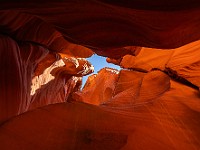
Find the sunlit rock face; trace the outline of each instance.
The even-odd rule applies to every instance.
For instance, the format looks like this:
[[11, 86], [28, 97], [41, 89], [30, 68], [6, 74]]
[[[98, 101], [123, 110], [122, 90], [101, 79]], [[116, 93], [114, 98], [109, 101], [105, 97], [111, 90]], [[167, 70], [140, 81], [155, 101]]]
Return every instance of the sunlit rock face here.
[[[0, 1], [0, 127], [0, 150], [37, 149], [56, 149], [85, 150], [92, 149], [117, 150], [121, 149], [128, 150], [136, 149], [141, 150], [151, 149], [176, 150], [195, 150], [200, 149], [200, 96], [199, 92], [200, 82], [200, 29], [200, 3], [196, 0], [191, 1], [187, 0], [183, 1], [179, 0], [172, 1], [156, 0], [152, 2], [145, 0], [141, 1], [137, 0], [130, 1], [88, 0], [84, 1], [62, 0], [28, 1], [22, 0], [18, 2], [12, 0]], [[107, 57], [107, 62], [119, 65], [122, 70], [117, 70], [110, 68], [103, 68], [96, 74], [91, 75], [81, 90], [82, 77], [93, 72], [94, 68], [86, 59], [94, 54]]]
[[[1, 67], [3, 71], [1, 75], [1, 102], [1, 115], [0, 120], [3, 121], [11, 117], [22, 113], [34, 108], [43, 106], [49, 104], [63, 102], [67, 101], [66, 96], [70, 94], [75, 87], [78, 80], [77, 77], [83, 76], [93, 72], [93, 67], [87, 60], [78, 58], [70, 57], [66, 57], [62, 58], [57, 54], [49, 53], [48, 49], [43, 48], [43, 47], [28, 43], [18, 45], [15, 41], [10, 38], [6, 36], [2, 35], [1, 38], [1, 47], [2, 53], [1, 58]], [[71, 84], [75, 84], [68, 87], [65, 87], [66, 84]]]
[[122, 70], [119, 72], [113, 69], [104, 68], [96, 75], [92, 75], [88, 80], [83, 90], [78, 92], [74, 93], [74, 99], [88, 103], [96, 105], [100, 105], [121, 108], [129, 108], [144, 104], [154, 100], [159, 97], [164, 93], [169, 90], [170, 86], [170, 79], [167, 75], [160, 71], [152, 71], [148, 73], [145, 73], [127, 70]]
[[80, 86], [78, 86], [79, 82], [83, 79], [79, 76], [83, 76], [93, 72], [93, 66], [85, 59], [76, 58], [70, 57], [69, 58], [65, 57], [61, 59], [58, 59], [60, 60], [54, 62], [51, 66], [45, 69], [41, 75], [37, 76], [32, 79], [31, 100], [32, 102], [30, 106], [30, 109], [56, 103], [66, 102], [71, 93], [77, 91], [75, 90], [80, 90]]
[[152, 70], [160, 70], [165, 72], [170, 76], [173, 78], [178, 79], [184, 79], [196, 86], [199, 87], [200, 83], [199, 78], [200, 73], [198, 67], [200, 65], [200, 61], [199, 57], [200, 55], [199, 51], [200, 47], [200, 41], [197, 41], [181, 47], [180, 48], [172, 49], [165, 50], [148, 48], [142, 48], [142, 49], [138, 55], [136, 56], [127, 55], [123, 57], [120, 63], [121, 67], [129, 69], [142, 71], [144, 72], [148, 72]]
[[105, 68], [101, 70], [100, 70], [97, 75], [95, 74], [89, 77], [82, 91], [79, 91], [73, 94], [73, 98], [78, 101], [79, 101], [96, 105], [100, 105], [106, 102], [111, 99], [114, 92], [115, 84], [116, 84], [119, 77], [118, 76], [119, 71], [109, 68]]

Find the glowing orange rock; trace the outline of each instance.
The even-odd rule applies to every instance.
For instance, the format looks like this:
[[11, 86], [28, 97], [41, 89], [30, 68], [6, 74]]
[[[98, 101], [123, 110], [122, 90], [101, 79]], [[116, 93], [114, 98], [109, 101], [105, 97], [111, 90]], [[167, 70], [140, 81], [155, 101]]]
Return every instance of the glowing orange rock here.
[[119, 80], [117, 81], [113, 96], [110, 100], [104, 103], [104, 105], [109, 106], [116, 107], [122, 109], [127, 109], [141, 105], [154, 101], [154, 100], [162, 95], [167, 91], [170, 89], [170, 79], [167, 75], [160, 71], [152, 71], [148, 73], [143, 73], [132, 71], [125, 71], [121, 70], [119, 76]]
[[[46, 49], [44, 47], [28, 43], [21, 43], [19, 44], [12, 39], [6, 36], [1, 36], [0, 42], [1, 50], [1, 69], [3, 73], [1, 74], [0, 97], [1, 97], [0, 104], [1, 109], [2, 113], [0, 115], [0, 122], [5, 120], [13, 116], [18, 115], [29, 110], [34, 108], [39, 107], [50, 104], [63, 102], [67, 101], [66, 99], [70, 94], [77, 87], [76, 84], [80, 79], [72, 76], [76, 76], [80, 77], [89, 74], [93, 71], [93, 66], [86, 60], [82, 58], [75, 58], [71, 56], [67, 58], [66, 57], [62, 58], [57, 53], [51, 53]], [[65, 84], [70, 85], [66, 88]], [[12, 101], [14, 97], [16, 100]]]
[[199, 137], [200, 139], [200, 123], [199, 118], [200, 114], [198, 110], [200, 109], [199, 98], [199, 94], [197, 90], [179, 83], [172, 81], [170, 90], [159, 97], [156, 98], [153, 103], [147, 103], [136, 107], [132, 107], [129, 111], [125, 111], [122, 109], [118, 109], [111, 107], [102, 107], [76, 102], [50, 105], [21, 115], [7, 122], [0, 126], [0, 146], [2, 150], [31, 149], [56, 149], [60, 150], [65, 149], [81, 149], [85, 150], [92, 149], [103, 149], [108, 150], [112, 149], [121, 150], [127, 150], [138, 149], [142, 150], [151, 149], [161, 149], [165, 150], [172, 149], [177, 150], [181, 149], [185, 150], [192, 149], [198, 149], [200, 146]]
[[[0, 2], [0, 129], [0, 150], [34, 149], [82, 149], [129, 150], [136, 149], [143, 150], [150, 149], [191, 150], [200, 148], [200, 118], [199, 88], [200, 84], [199, 60], [200, 18], [200, 3], [196, 0], [175, 0], [171, 3], [165, 0], [143, 1], [136, 0], [129, 2], [102, 0], [75, 1], [59, 0], [30, 1], [20, 0], [20, 4], [11, 0]], [[101, 70], [98, 75], [89, 77], [84, 89], [80, 92], [81, 77], [92, 72], [93, 67], [85, 58], [90, 57], [94, 52], [100, 55], [108, 57], [107, 61], [122, 66], [126, 70], [121, 70], [119, 74], [116, 70], [106, 68]], [[174, 78], [182, 81], [183, 79], [193, 84], [193, 87], [176, 82]], [[67, 101], [72, 103], [62, 103]]]
[[49, 67], [44, 70], [42, 74], [33, 78], [32, 83], [31, 100], [32, 102], [29, 109], [32, 109], [50, 104], [66, 102], [68, 97], [72, 94], [70, 93], [80, 90], [79, 88], [75, 88], [77, 83], [82, 81], [81, 75], [82, 76], [83, 76], [93, 72], [93, 66], [86, 60], [82, 58], [76, 58], [72, 57], [66, 58], [66, 57], [56, 61]]
[[176, 49], [165, 50], [159, 49], [143, 48], [137, 56], [125, 55], [122, 59], [120, 63], [121, 67], [146, 72], [157, 69], [160, 70], [167, 72], [168, 74], [174, 78], [182, 78], [186, 80], [199, 87], [200, 87], [199, 74], [200, 76], [199, 68], [198, 70], [200, 63], [200, 56], [199, 52], [200, 46], [200, 41], [196, 41], [196, 42], [191, 43]]
[[74, 93], [73, 98], [78, 101], [79, 101], [96, 105], [100, 105], [112, 98], [115, 86], [115, 84], [117, 81], [119, 72], [117, 70], [109, 68], [103, 68], [102, 71], [101, 69], [97, 75], [93, 75], [90, 77], [88, 79], [82, 91]]

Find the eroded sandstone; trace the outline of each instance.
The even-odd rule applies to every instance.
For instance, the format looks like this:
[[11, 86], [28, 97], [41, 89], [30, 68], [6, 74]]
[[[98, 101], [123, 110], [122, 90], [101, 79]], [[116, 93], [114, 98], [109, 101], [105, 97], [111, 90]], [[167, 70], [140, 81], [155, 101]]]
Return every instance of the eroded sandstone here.
[[[179, 0], [172, 1], [156, 0], [152, 2], [135, 0], [130, 2], [118, 1], [113, 2], [106, 0], [67, 1], [63, 0], [28, 1], [22, 0], [18, 2], [9, 0], [0, 2], [0, 128], [0, 149], [4, 150], [29, 149], [88, 149], [117, 149], [131, 150], [136, 149], [154, 149], [195, 150], [200, 148], [200, 127], [200, 96], [199, 92], [200, 82], [200, 74], [199, 70], [200, 60], [199, 44], [200, 34], [199, 30], [200, 24], [200, 3], [196, 0], [191, 1], [187, 0], [183, 2]], [[122, 67], [120, 71], [110, 68], [104, 68], [97, 74], [89, 77], [83, 89], [81, 91], [82, 77], [93, 72], [93, 65], [85, 59], [93, 55], [94, 53], [106, 57], [108, 62], [113, 63]]]

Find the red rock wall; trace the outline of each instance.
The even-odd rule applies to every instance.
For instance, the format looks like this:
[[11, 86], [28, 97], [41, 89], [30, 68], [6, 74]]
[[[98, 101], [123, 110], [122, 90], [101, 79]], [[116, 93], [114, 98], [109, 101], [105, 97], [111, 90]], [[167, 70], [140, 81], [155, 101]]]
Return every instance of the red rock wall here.
[[[200, 149], [200, 129], [200, 115], [199, 90], [200, 83], [199, 78], [200, 74], [199, 69], [200, 55], [199, 51], [200, 27], [200, 4], [198, 0], [186, 1], [177, 0], [173, 1], [157, 0], [152, 2], [145, 0], [121, 1], [97, 0], [78, 1], [70, 0], [28, 1], [22, 0], [18, 2], [9, 0], [0, 2], [0, 123], [5, 123], [0, 125], [0, 150], [31, 149], [123, 149], [127, 150], [140, 149]], [[118, 73], [112, 69], [103, 69], [95, 76], [90, 76], [84, 88], [80, 92], [81, 77], [91, 73], [93, 69], [92, 65], [85, 59], [95, 53], [107, 57], [107, 61], [119, 65], [124, 68]]]
[[157, 98], [154, 102], [131, 108], [128, 112], [121, 109], [110, 109], [106, 107], [103, 108], [82, 103], [68, 103], [51, 105], [37, 109], [15, 118], [1, 126], [0, 131], [1, 149], [31, 149], [61, 149], [59, 150], [70, 149], [70, 150], [79, 149], [88, 150], [86, 149], [109, 150], [113, 149], [120, 150], [127, 150], [138, 149], [142, 150], [151, 149], [162, 149], [166, 150], [171, 149], [177, 150], [181, 149], [185, 150], [192, 149], [197, 149], [200, 147], [199, 138], [200, 132], [199, 127], [200, 123], [199, 118], [200, 117], [199, 112], [200, 107], [199, 102], [199, 94], [195, 89], [173, 81], [171, 81], [171, 87], [169, 92], [164, 93], [161, 97]]
[[10, 37], [3, 35], [1, 35], [1, 60], [0, 58], [1, 64], [1, 85], [0, 95], [1, 99], [0, 103], [1, 111], [1, 121], [6, 119], [12, 116], [17, 115], [28, 110], [28, 106], [30, 105], [31, 100], [30, 100], [31, 78], [33, 74], [36, 63], [42, 59], [48, 52], [43, 47], [30, 44], [26, 44], [26, 43], [19, 45], [12, 39]]
[[115, 86], [119, 77], [118, 76], [119, 71], [109, 68], [103, 68], [103, 69], [99, 71], [97, 75], [91, 75], [88, 79], [82, 91], [79, 91], [73, 94], [73, 99], [76, 99], [74, 100], [79, 101], [87, 103], [96, 105], [100, 105], [105, 103], [112, 98], [114, 92]]
[[[49, 104], [63, 102], [67, 101], [66, 96], [70, 94], [73, 89], [75, 88], [77, 80], [73, 78], [75, 80], [69, 80], [74, 84], [70, 90], [65, 91], [65, 84], [71, 84], [68, 80], [74, 76], [81, 76], [86, 75], [92, 72], [92, 67], [90, 63], [83, 59], [77, 59], [73, 57], [65, 57], [61, 58], [58, 54], [51, 54], [48, 49], [33, 43], [27, 42], [18, 43], [14, 40], [7, 36], [1, 34], [1, 71], [2, 69], [1, 78], [1, 86], [0, 95], [1, 99], [0, 104], [1, 110], [0, 121], [4, 121], [13, 116], [18, 115], [30, 109], [43, 106]], [[59, 60], [63, 63], [64, 67], [61, 67], [55, 62]], [[48, 79], [53, 77], [52, 81]], [[77, 64], [74, 63], [75, 60]], [[46, 69], [50, 67], [47, 71]], [[33, 92], [33, 88], [35, 91]], [[35, 87], [40, 86], [37, 88]]]
[[[8, 10], [18, 11], [7, 15], [4, 19], [9, 17], [12, 22], [12, 19], [16, 20], [14, 25], [20, 26], [27, 21], [32, 25], [30, 32], [33, 31], [33, 35], [41, 34], [40, 40], [44, 35], [37, 26], [39, 24], [39, 20], [44, 20], [45, 24], [40, 24], [40, 27], [47, 32], [46, 35], [51, 33], [49, 28], [52, 27], [58, 31], [61, 32], [64, 37], [78, 44], [84, 45], [95, 49], [102, 48], [102, 49], [106, 48], [121, 47], [129, 45], [132, 46], [140, 46], [162, 48], [175, 48], [199, 39], [199, 10], [200, 4], [195, 0], [195, 3], [177, 0], [172, 2], [167, 3], [172, 5], [168, 7], [169, 10], [166, 10], [166, 1], [160, 0], [157, 6], [153, 7], [146, 5], [149, 8], [139, 9], [137, 5], [143, 6], [142, 2], [132, 6], [132, 9], [125, 7], [121, 7], [114, 5], [110, 5], [96, 1], [91, 0], [87, 1], [63, 1], [61, 2], [52, 0], [48, 2], [40, 3], [36, 1], [32, 2], [31, 1], [27, 2], [23, 0], [20, 3], [8, 2], [1, 3], [1, 12]], [[22, 39], [27, 36], [30, 38], [30, 34], [17, 35]], [[17, 21], [16, 17], [22, 20], [19, 14], [21, 12], [24, 18], [23, 21]], [[38, 21], [30, 19], [34, 16], [40, 17]], [[149, 3], [148, 1], [144, 0], [143, 3]], [[54, 33], [57, 34], [57, 38], [60, 37], [58, 33]], [[170, 11], [170, 8], [174, 8], [174, 10]], [[155, 9], [159, 7], [159, 10]], [[194, 7], [189, 7], [191, 5]], [[34, 36], [35, 38], [39, 38]]]

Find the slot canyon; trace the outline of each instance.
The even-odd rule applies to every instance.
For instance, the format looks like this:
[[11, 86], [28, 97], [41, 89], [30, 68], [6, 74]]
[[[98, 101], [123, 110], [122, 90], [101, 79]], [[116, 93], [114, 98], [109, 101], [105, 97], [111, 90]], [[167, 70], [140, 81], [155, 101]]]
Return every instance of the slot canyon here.
[[[1, 0], [0, 5], [0, 126], [0, 150], [200, 150], [200, 94], [199, 90], [200, 84], [200, 1], [196, 0], [118, 0], [114, 1], [108, 0], [25, 0]], [[94, 70], [93, 64], [87, 59], [94, 55], [105, 57], [107, 62], [119, 66], [119, 70], [105, 66], [96, 74], [92, 74]], [[89, 75], [85, 85], [82, 85], [82, 77]], [[101, 60], [96, 63], [101, 64]]]

